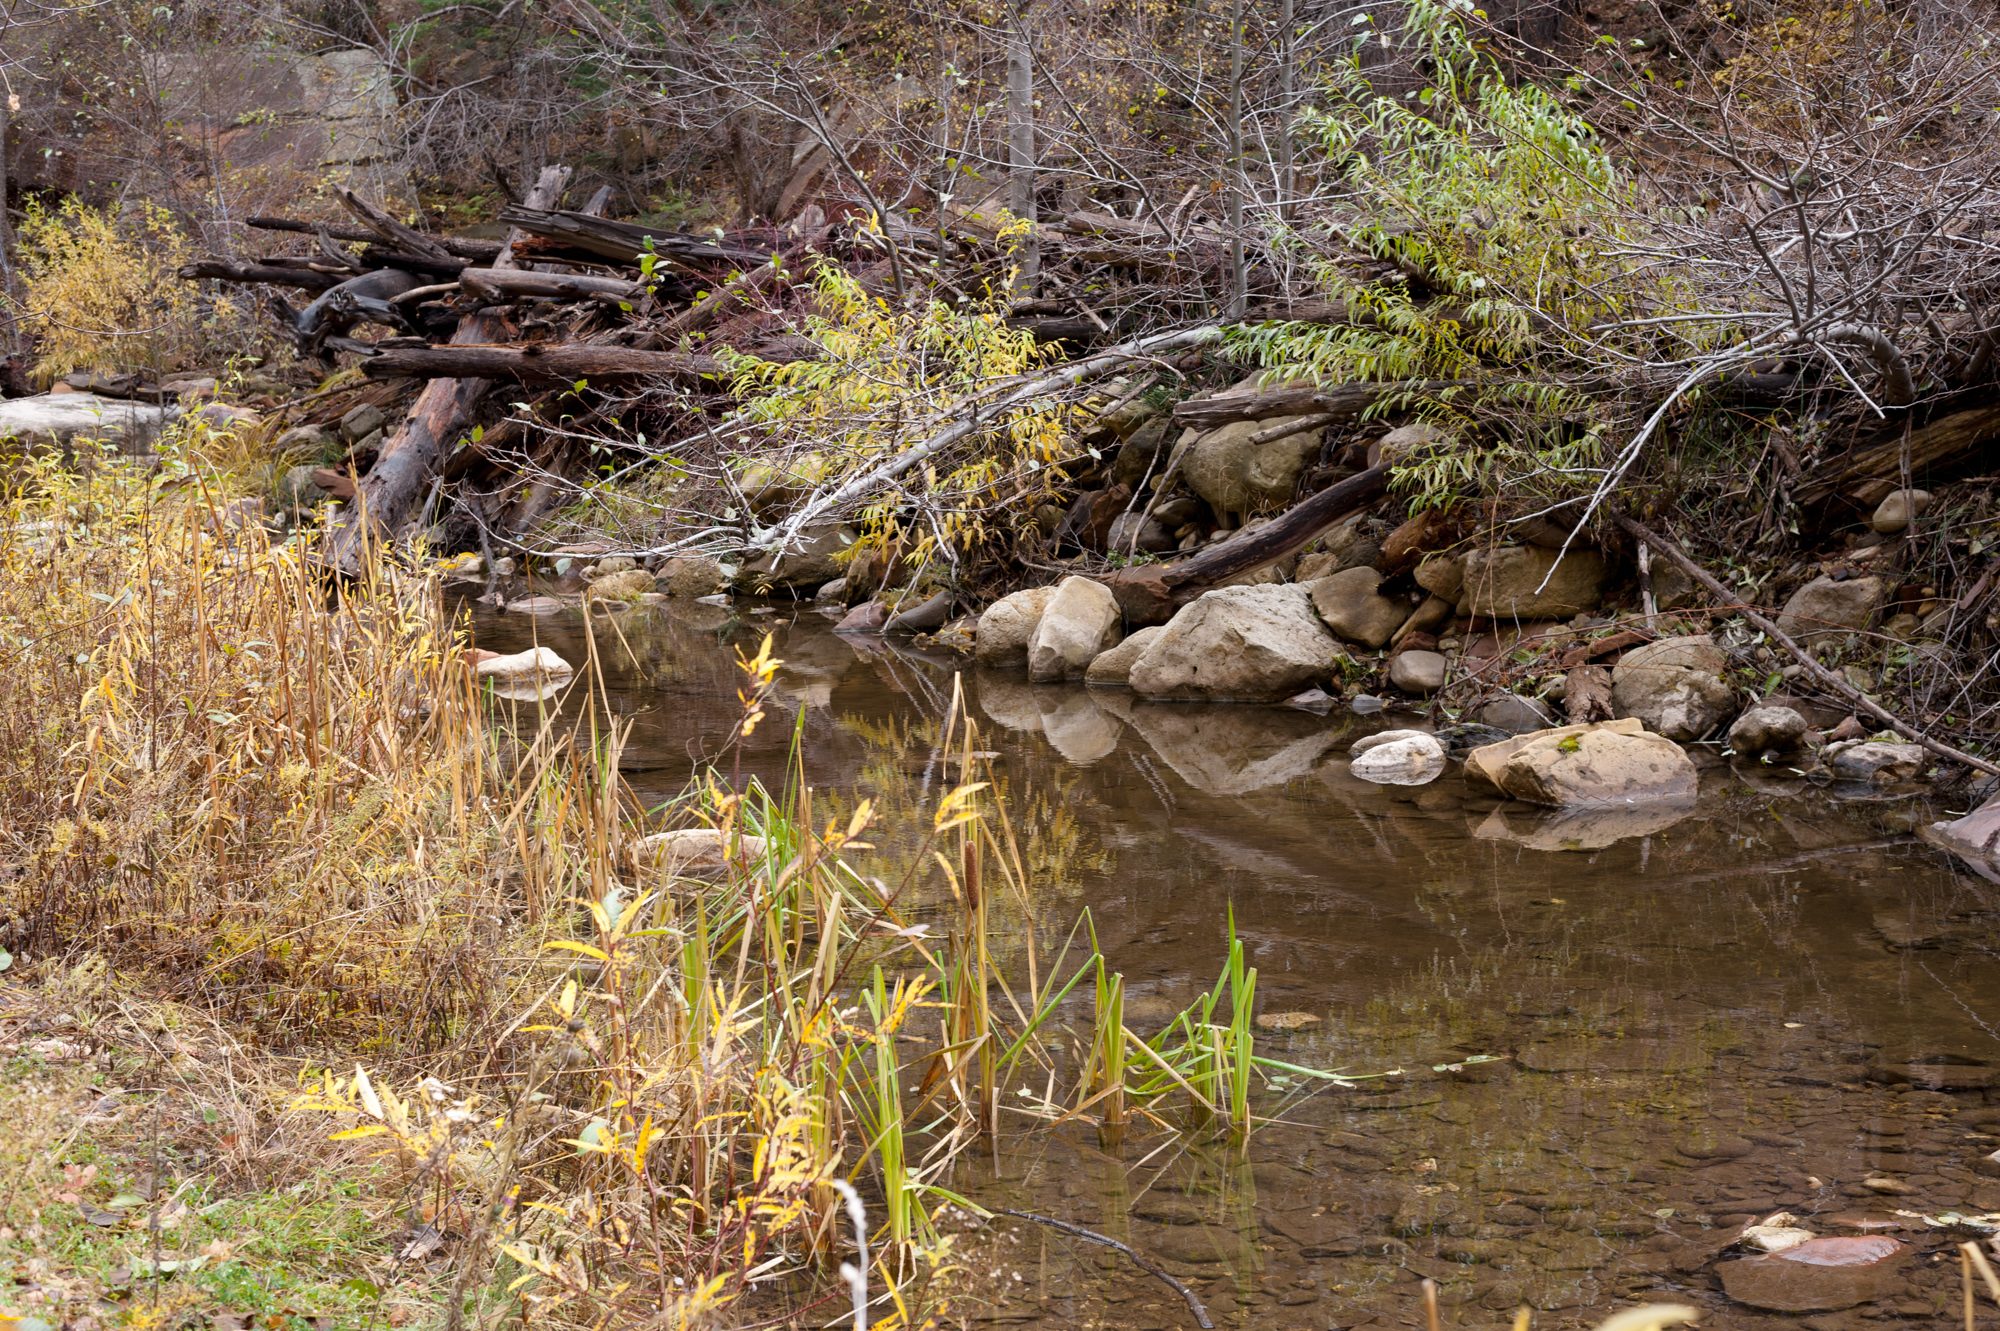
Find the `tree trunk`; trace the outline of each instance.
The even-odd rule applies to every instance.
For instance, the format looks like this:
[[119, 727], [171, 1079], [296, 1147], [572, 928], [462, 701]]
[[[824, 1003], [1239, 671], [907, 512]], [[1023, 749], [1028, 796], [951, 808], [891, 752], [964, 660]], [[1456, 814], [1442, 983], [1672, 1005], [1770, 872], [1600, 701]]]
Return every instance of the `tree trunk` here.
[[[1025, 23], [1028, 0], [1017, 0], [1007, 34], [1008, 148], [1010, 210], [1015, 217], [1033, 224], [1037, 218], [1036, 187], [1036, 145], [1032, 54]], [[1040, 247], [1032, 224], [1019, 246], [1013, 294], [1016, 299], [1031, 299], [1039, 286]]]

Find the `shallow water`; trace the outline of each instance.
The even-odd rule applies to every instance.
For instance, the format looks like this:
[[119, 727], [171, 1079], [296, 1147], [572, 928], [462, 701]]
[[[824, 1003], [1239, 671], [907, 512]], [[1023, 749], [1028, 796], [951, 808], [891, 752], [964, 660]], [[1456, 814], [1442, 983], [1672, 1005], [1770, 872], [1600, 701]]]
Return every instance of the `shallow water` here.
[[[1255, 707], [1146, 706], [1123, 694], [968, 671], [964, 681], [1035, 872], [1034, 933], [1047, 954], [1088, 906], [1107, 958], [1128, 977], [1128, 1024], [1146, 1031], [1214, 983], [1231, 908], [1259, 973], [1260, 1008], [1323, 1018], [1297, 1034], [1260, 1034], [1260, 1049], [1301, 1065], [1407, 1074], [1295, 1101], [1253, 1137], [1248, 1157], [1135, 1141], [1114, 1157], [1085, 1129], [1021, 1134], [953, 1180], [978, 1201], [1067, 1219], [1127, 1242], [1188, 1282], [1220, 1327], [1315, 1328], [1422, 1324], [1419, 1281], [1435, 1278], [1450, 1326], [1504, 1326], [1524, 1302], [1542, 1326], [1587, 1325], [1629, 1299], [1664, 1297], [1701, 1306], [1705, 1327], [1942, 1325], [1955, 1315], [1960, 1284], [1952, 1237], [1892, 1212], [2000, 1212], [2000, 1181], [1974, 1169], [2000, 1142], [2000, 892], [1907, 835], [1936, 811], [1916, 799], [1841, 796], [1798, 781], [1711, 767], [1696, 812], [1664, 827], [1561, 822], [1468, 794], [1457, 772], [1416, 790], [1369, 786], [1347, 775], [1346, 745], [1393, 720]], [[808, 775], [815, 785], [873, 796], [891, 820], [925, 810], [950, 778], [931, 744], [953, 688], [953, 662], [835, 636], [811, 609], [672, 605], [619, 616], [620, 642], [599, 628], [610, 705], [633, 723], [625, 772], [642, 794], [664, 800], [720, 749], [737, 716], [735, 651], [776, 633], [782, 705], [802, 720]], [[1006, 1292], [960, 1314], [978, 1324], [1145, 1329], [1195, 1325], [1181, 1298], [1118, 1254], [1030, 1224], [1004, 1220], [961, 1236], [958, 1257]], [[1743, 1222], [1783, 1208], [1826, 1234], [1857, 1213], [1890, 1218], [1917, 1250], [1904, 1279], [1860, 1308], [1809, 1315], [1756, 1312], [1723, 1297], [1713, 1267]], [[506, 651], [542, 641], [576, 662], [586, 658], [581, 617], [476, 613], [480, 645]], [[741, 760], [744, 773], [781, 775], [791, 727], [767, 722]], [[1476, 1054], [1505, 1056], [1456, 1071], [1431, 1070]]]

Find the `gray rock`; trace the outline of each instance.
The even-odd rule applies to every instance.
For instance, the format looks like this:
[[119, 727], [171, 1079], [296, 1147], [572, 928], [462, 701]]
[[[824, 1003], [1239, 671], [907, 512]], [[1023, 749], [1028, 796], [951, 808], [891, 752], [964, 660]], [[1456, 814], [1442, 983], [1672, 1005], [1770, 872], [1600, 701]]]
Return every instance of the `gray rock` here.
[[584, 575], [587, 580], [593, 582], [612, 575], [634, 571], [639, 568], [638, 562], [630, 556], [619, 555], [608, 557], [598, 561]]
[[1797, 639], [1806, 639], [1823, 634], [1864, 631], [1872, 624], [1889, 591], [1885, 579], [1872, 575], [1843, 579], [1827, 575], [1814, 579], [1797, 590], [1789, 599], [1777, 619], [1778, 629]]
[[1919, 745], [1860, 739], [1830, 744], [1822, 753], [1822, 761], [1840, 779], [1887, 784], [1915, 779], [1929, 760], [1929, 752]]
[[697, 555], [682, 555], [668, 558], [656, 578], [656, 584], [671, 596], [691, 599], [718, 594], [729, 585], [730, 577], [723, 565], [713, 557]]
[[1314, 607], [1330, 629], [1341, 638], [1373, 648], [1382, 647], [1407, 619], [1409, 611], [1407, 604], [1378, 594], [1382, 575], [1372, 568], [1351, 568], [1316, 580], [1306, 585]]
[[1869, 521], [1869, 526], [1878, 533], [1894, 535], [1905, 531], [1916, 518], [1924, 513], [1932, 503], [1933, 497], [1929, 492], [1919, 489], [1897, 489], [1886, 496], [1876, 508]]
[[1417, 583], [1433, 596], [1456, 603], [1462, 593], [1465, 576], [1465, 559], [1461, 553], [1435, 553], [1426, 556], [1418, 563], [1413, 575]]
[[1030, 679], [1039, 683], [1082, 677], [1095, 657], [1116, 644], [1121, 634], [1121, 614], [1115, 597], [1102, 582], [1074, 575], [1061, 582], [1047, 603], [1027, 646], [1027, 661]]
[[949, 618], [953, 600], [952, 592], [940, 591], [918, 602], [905, 603], [889, 616], [883, 627], [885, 633], [916, 633], [929, 632], [943, 626]]
[[1279, 701], [1332, 675], [1347, 658], [1313, 608], [1308, 591], [1294, 584], [1269, 584], [1214, 589], [1181, 609], [1134, 663], [1130, 675], [1132, 688], [1143, 697], [1180, 700]]
[[309, 424], [289, 428], [277, 436], [273, 446], [274, 452], [280, 456], [305, 456], [324, 463], [332, 460], [340, 446], [337, 434], [326, 426]]
[[1429, 732], [1406, 728], [1399, 728], [1381, 731], [1360, 737], [1351, 744], [1348, 751], [1350, 758], [1358, 757], [1376, 747], [1416, 737], [1435, 739]]
[[1433, 736], [1419, 732], [1404, 732], [1400, 737], [1387, 740], [1362, 751], [1353, 757], [1349, 770], [1355, 777], [1373, 784], [1407, 786], [1428, 784], [1444, 771], [1446, 756], [1443, 747]]
[[1573, 549], [1567, 556], [1537, 546], [1508, 546], [1489, 549], [1474, 549], [1466, 555], [1458, 613], [1497, 619], [1536, 619], [1567, 618], [1598, 607], [1608, 572], [1603, 560], [1595, 551]]
[[1418, 649], [1400, 652], [1390, 659], [1389, 682], [1402, 692], [1418, 696], [1428, 696], [1444, 688], [1449, 664], [1446, 657], [1437, 652]]
[[62, 393], [0, 401], [0, 443], [10, 442], [25, 450], [66, 449], [79, 440], [101, 441], [112, 445], [127, 456], [145, 456], [168, 422], [179, 414], [179, 408], [88, 393]]
[[1612, 701], [1615, 715], [1639, 718], [1649, 729], [1669, 739], [1683, 742], [1699, 739], [1731, 719], [1735, 711], [1735, 691], [1721, 678], [1728, 656], [1710, 637], [1700, 635], [1659, 640], [1627, 651], [1613, 669]]
[[1422, 454], [1447, 437], [1445, 431], [1432, 424], [1420, 422], [1399, 427], [1384, 434], [1369, 448], [1369, 465], [1399, 466]]
[[1163, 553], [1175, 549], [1176, 542], [1171, 530], [1156, 519], [1138, 511], [1120, 515], [1111, 525], [1106, 540], [1107, 551], [1112, 554], [1147, 553]]
[[1154, 414], [1130, 433], [1112, 463], [1111, 473], [1113, 480], [1137, 489], [1150, 471], [1157, 473], [1164, 464], [1163, 453], [1171, 432], [1171, 418], [1164, 414]]
[[1129, 687], [1131, 667], [1141, 654], [1164, 630], [1164, 626], [1149, 626], [1136, 631], [1092, 660], [1085, 673], [1085, 684], [1095, 687]]
[[1656, 802], [1692, 802], [1697, 792], [1697, 773], [1686, 753], [1676, 743], [1646, 731], [1630, 718], [1598, 725], [1561, 727], [1521, 736], [1473, 751], [1467, 757], [1467, 773], [1514, 798], [1549, 807], [1624, 806]]
[[340, 418], [338, 429], [342, 438], [350, 443], [355, 443], [384, 428], [387, 421], [381, 408], [371, 403], [361, 403], [352, 408]]
[[[1320, 451], [1323, 426], [1315, 417], [1293, 417], [1233, 422], [1198, 436], [1188, 448], [1181, 462], [1181, 474], [1188, 489], [1205, 499], [1218, 514], [1243, 514], [1283, 504], [1292, 498], [1305, 465]], [[1252, 442], [1256, 436], [1290, 424], [1300, 425], [1299, 431], [1261, 444]]]
[[805, 530], [793, 547], [782, 553], [768, 552], [745, 564], [737, 575], [737, 581], [746, 590], [761, 593], [773, 589], [794, 590], [814, 588], [842, 574], [842, 559], [853, 546], [857, 537], [853, 530], [842, 525], [829, 524]]
[[869, 601], [853, 608], [835, 625], [834, 633], [851, 636], [870, 636], [882, 633], [890, 618], [889, 607], [878, 601]]
[[1791, 707], [1767, 705], [1751, 707], [1739, 716], [1728, 731], [1728, 745], [1736, 754], [1751, 757], [1793, 755], [1801, 749], [1809, 726], [1805, 717]]
[[1296, 567], [1295, 580], [1303, 583], [1351, 568], [1372, 566], [1380, 556], [1381, 540], [1379, 525], [1365, 514], [1356, 514], [1337, 524], [1318, 539], [1315, 550], [1301, 557]]
[[302, 514], [310, 511], [331, 497], [317, 482], [314, 473], [320, 469], [312, 465], [301, 464], [287, 469], [282, 475], [277, 486], [276, 499], [280, 512], [290, 515]]
[[821, 586], [814, 595], [815, 602], [824, 605], [844, 606], [847, 602], [849, 590], [849, 583], [846, 577], [831, 580]]
[[1480, 724], [1513, 734], [1521, 734], [1541, 730], [1553, 725], [1555, 718], [1542, 703], [1514, 694], [1503, 694], [1485, 703], [1476, 710], [1475, 718]]
[[1056, 589], [1053, 585], [1014, 592], [993, 603], [980, 616], [974, 647], [975, 660], [982, 665], [1020, 665], [1025, 663], [1030, 639]]

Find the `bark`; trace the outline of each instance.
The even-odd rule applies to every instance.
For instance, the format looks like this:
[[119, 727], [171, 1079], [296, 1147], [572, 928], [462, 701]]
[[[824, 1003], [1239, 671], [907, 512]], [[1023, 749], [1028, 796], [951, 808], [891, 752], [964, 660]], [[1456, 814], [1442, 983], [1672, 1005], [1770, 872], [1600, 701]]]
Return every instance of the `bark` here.
[[177, 271], [182, 280], [210, 280], [241, 284], [259, 284], [291, 287], [316, 292], [328, 291], [348, 279], [343, 275], [310, 269], [263, 263], [239, 263], [213, 259], [198, 261], [184, 265]]
[[720, 362], [709, 356], [580, 343], [517, 347], [497, 344], [475, 344], [456, 337], [447, 345], [386, 350], [363, 361], [362, 369], [371, 379], [402, 376], [491, 380], [512, 379], [527, 382], [566, 382], [578, 380], [656, 380], [692, 385], [724, 373]]
[[637, 301], [646, 295], [644, 284], [625, 279], [581, 274], [560, 274], [501, 268], [466, 268], [459, 275], [460, 282], [466, 291], [482, 299], [497, 302], [519, 297], [537, 297], [564, 300], [585, 300], [601, 295], [624, 301]]
[[[555, 248], [575, 250], [620, 263], [637, 264], [648, 251], [672, 263], [747, 266], [761, 265], [770, 258], [768, 251], [743, 245], [722, 243], [677, 233], [655, 231], [641, 226], [594, 217], [579, 211], [554, 211], [544, 207], [520, 206], [503, 209], [500, 219], [543, 242], [553, 242]], [[544, 252], [545, 244], [531, 247], [537, 253]]]
[[[284, 218], [259, 216], [247, 219], [246, 225], [253, 229], [308, 235], [323, 234], [334, 240], [376, 243], [381, 238], [376, 231], [334, 227], [319, 223]], [[440, 236], [431, 238], [435, 244], [453, 256], [489, 265], [501, 254], [503, 246], [501, 242]]]
[[1355, 418], [1384, 397], [1399, 394], [1427, 394], [1470, 385], [1468, 380], [1445, 381], [1399, 381], [1384, 383], [1357, 383], [1319, 387], [1304, 385], [1226, 393], [1181, 403], [1174, 408], [1174, 420], [1179, 425], [1204, 430], [1239, 421], [1303, 415], [1325, 415], [1342, 421]]
[[1890, 492], [1902, 486], [1905, 469], [1914, 481], [1928, 473], [1979, 460], [1987, 446], [2000, 439], [2000, 404], [1989, 404], [1947, 414], [1927, 423], [1866, 446], [1833, 461], [1798, 489], [1798, 502], [1810, 509], [1830, 505], [1846, 497], [1870, 509]]

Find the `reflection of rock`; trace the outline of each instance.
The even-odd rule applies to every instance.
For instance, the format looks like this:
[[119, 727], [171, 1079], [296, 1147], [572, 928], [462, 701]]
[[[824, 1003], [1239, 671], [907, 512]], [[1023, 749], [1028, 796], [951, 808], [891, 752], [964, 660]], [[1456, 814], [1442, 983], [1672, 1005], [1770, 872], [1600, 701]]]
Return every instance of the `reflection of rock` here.
[[1780, 1252], [1725, 1262], [1716, 1268], [1729, 1298], [1752, 1307], [1779, 1312], [1814, 1312], [1839, 1310], [1875, 1300], [1900, 1289], [1908, 1248], [1898, 1240], [1882, 1235], [1819, 1237]]
[[1473, 829], [1473, 836], [1482, 840], [1508, 841], [1539, 851], [1592, 851], [1602, 849], [1620, 840], [1648, 835], [1665, 830], [1694, 813], [1694, 801], [1650, 803], [1632, 806], [1604, 806], [1552, 810], [1508, 804], [1495, 809]]
[[1053, 692], [1022, 683], [1018, 679], [991, 672], [979, 672], [976, 684], [976, 698], [979, 707], [991, 721], [1007, 729], [1028, 733], [1040, 733], [1043, 724], [1041, 707], [1037, 699], [1043, 692]]
[[1187, 708], [1140, 705], [1133, 707], [1129, 721], [1157, 755], [1194, 788], [1213, 795], [1241, 795], [1283, 784], [1313, 772], [1340, 737], [1338, 730], [1313, 717], [1289, 710], [1247, 711], [1216, 708]]
[[1068, 762], [1081, 767], [1096, 762], [1115, 752], [1122, 729], [1117, 720], [1083, 690], [1067, 689], [1061, 691], [1047, 690], [1042, 716], [1042, 731], [1049, 743]]

